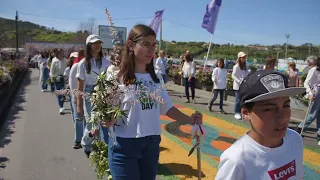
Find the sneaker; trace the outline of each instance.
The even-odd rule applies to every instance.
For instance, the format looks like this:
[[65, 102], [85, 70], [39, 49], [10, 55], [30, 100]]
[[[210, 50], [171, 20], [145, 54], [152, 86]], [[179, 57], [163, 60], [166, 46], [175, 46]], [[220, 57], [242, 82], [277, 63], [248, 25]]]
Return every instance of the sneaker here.
[[212, 106], [208, 105], [207, 107], [210, 112], [212, 112]]
[[187, 100], [186, 103], [190, 103], [190, 100]]
[[194, 100], [193, 98], [192, 103], [196, 104], [195, 98]]
[[84, 152], [88, 159], [90, 157], [91, 151], [84, 151]]
[[81, 143], [79, 142], [75, 142], [73, 146], [74, 149], [78, 149], [82, 148]]
[[235, 119], [240, 120], [242, 119], [241, 115], [238, 113], [237, 112], [234, 116]]
[[59, 110], [59, 114], [64, 114], [64, 110], [66, 110], [64, 108], [60, 108]]
[[227, 114], [226, 113], [222, 108], [219, 113], [223, 114]]
[[320, 147], [320, 140], [318, 140], [318, 144]]

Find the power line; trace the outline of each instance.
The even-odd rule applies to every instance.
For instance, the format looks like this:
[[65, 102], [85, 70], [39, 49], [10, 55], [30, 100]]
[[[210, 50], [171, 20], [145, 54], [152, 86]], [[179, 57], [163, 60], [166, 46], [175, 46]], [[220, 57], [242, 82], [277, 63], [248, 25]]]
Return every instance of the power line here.
[[188, 26], [177, 22], [169, 19], [166, 17], [164, 19], [169, 21], [173, 23], [181, 26], [195, 31], [197, 30]]
[[[71, 20], [78, 21], [83, 20], [85, 19], [72, 18], [62, 17], [46, 16], [34, 14], [22, 12], [18, 11], [19, 14], [27, 15], [28, 16], [32, 16], [40, 18], [56, 19], [63, 20]], [[138, 17], [122, 18], [115, 18], [112, 20], [128, 20], [141, 19], [152, 18], [152, 16], [146, 17], [147, 16], [143, 17]], [[106, 18], [104, 19], [98, 19], [101, 20], [106, 20]]]

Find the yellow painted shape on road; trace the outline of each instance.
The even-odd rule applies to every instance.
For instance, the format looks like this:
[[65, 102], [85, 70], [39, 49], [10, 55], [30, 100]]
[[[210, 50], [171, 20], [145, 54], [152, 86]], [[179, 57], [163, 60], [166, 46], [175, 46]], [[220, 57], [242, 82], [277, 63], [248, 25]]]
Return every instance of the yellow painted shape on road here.
[[[160, 146], [161, 148], [159, 163], [167, 168], [177, 177], [183, 180], [197, 180], [197, 162], [196, 149], [194, 152], [190, 157], [186, 156], [188, 155], [188, 151], [181, 147], [177, 144], [164, 135], [163, 134], [161, 138], [162, 138]], [[211, 166], [204, 161], [201, 161], [201, 167], [203, 174], [202, 179], [213, 179], [217, 172], [217, 169]]]

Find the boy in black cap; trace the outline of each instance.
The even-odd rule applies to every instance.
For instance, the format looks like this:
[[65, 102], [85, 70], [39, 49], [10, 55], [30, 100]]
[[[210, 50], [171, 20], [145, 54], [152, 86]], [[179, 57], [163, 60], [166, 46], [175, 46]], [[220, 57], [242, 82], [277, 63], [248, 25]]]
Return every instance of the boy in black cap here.
[[278, 72], [270, 70], [261, 70], [248, 75], [241, 84], [239, 91], [243, 117], [249, 121], [252, 129], [239, 139], [221, 155], [220, 159], [219, 170], [215, 180], [299, 180], [303, 179], [303, 144], [301, 136], [293, 130], [288, 129], [291, 113], [290, 101], [289, 97], [304, 93], [306, 88], [294, 87], [288, 89], [288, 80], [286, 76]]

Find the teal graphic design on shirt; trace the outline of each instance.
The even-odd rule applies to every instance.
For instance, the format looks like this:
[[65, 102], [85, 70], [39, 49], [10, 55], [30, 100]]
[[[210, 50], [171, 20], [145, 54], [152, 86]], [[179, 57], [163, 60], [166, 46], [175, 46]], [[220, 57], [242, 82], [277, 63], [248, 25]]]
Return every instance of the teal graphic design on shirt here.
[[156, 91], [156, 84], [155, 84], [151, 81], [146, 81], [148, 80], [139, 79], [141, 80], [137, 80], [136, 85], [137, 94], [137, 98], [138, 98], [141, 104], [142, 110], [150, 110], [157, 109], [157, 102], [151, 97], [150, 96], [151, 93]]

